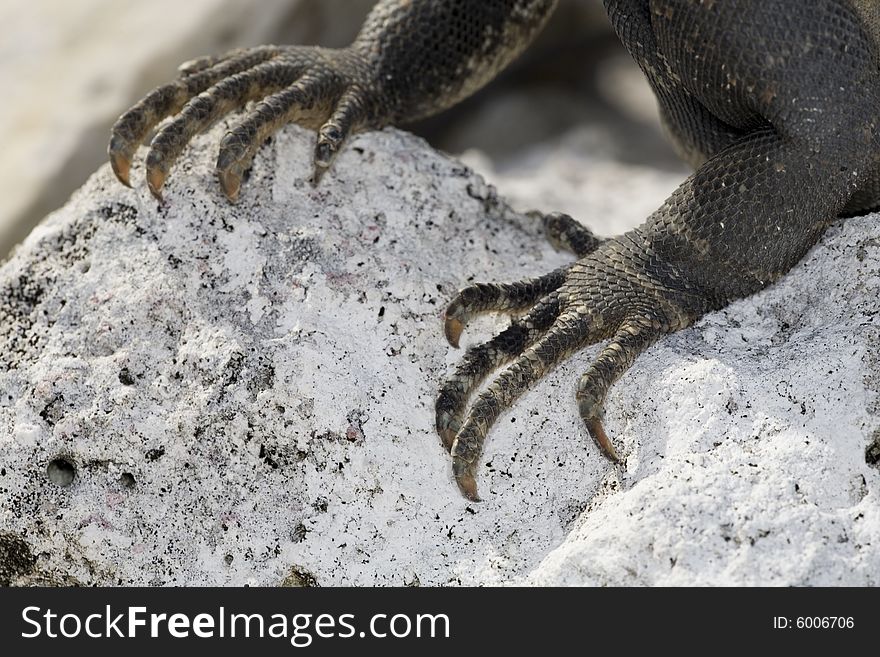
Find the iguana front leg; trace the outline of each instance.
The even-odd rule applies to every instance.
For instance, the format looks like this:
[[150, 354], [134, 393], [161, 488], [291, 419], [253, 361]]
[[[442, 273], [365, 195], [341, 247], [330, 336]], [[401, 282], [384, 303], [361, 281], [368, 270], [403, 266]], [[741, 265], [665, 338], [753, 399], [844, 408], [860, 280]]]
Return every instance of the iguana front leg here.
[[172, 165], [192, 138], [228, 113], [243, 109], [250, 101], [258, 101], [224, 138], [220, 146], [217, 168], [222, 187], [229, 200], [238, 198], [242, 176], [265, 139], [288, 122], [296, 122], [319, 132], [314, 153], [314, 181], [319, 180], [349, 136], [359, 131], [419, 119], [451, 106], [481, 87], [522, 51], [547, 20], [557, 0], [483, 0], [479, 2], [420, 0], [383, 0], [373, 9], [352, 46], [341, 49], [289, 46], [264, 46], [196, 60], [182, 66], [180, 78], [155, 90], [121, 116], [112, 129], [108, 153], [118, 180], [129, 185], [131, 161], [137, 148], [160, 121], [173, 116], [154, 136], [146, 159], [147, 179], [151, 192], [158, 198]]

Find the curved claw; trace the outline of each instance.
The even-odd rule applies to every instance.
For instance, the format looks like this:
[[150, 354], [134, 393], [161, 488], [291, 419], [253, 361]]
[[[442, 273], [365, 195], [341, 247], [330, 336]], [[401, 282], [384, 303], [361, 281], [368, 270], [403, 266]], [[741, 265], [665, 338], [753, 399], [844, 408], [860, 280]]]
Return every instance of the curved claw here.
[[464, 496], [472, 502], [480, 502], [475, 478], [472, 472], [473, 464], [458, 456], [453, 456], [453, 472], [457, 485]]
[[111, 139], [108, 149], [108, 155], [110, 159], [112, 169], [118, 180], [127, 187], [131, 187], [130, 180], [131, 157], [132, 155], [125, 146], [120, 138], [114, 135]]
[[230, 131], [222, 140], [216, 164], [216, 170], [224, 193], [230, 202], [234, 202], [238, 200], [241, 188], [241, 183], [246, 170], [253, 158], [253, 151], [249, 151], [248, 146], [239, 136]]
[[335, 100], [335, 107], [326, 122], [320, 127], [313, 157], [314, 171], [312, 178], [312, 184], [316, 187], [324, 174], [329, 168], [342, 146], [362, 121], [364, 117], [364, 98], [362, 90], [358, 87], [349, 87]]
[[241, 187], [241, 183], [242, 177], [239, 172], [237, 167], [231, 167], [227, 169], [218, 169], [218, 175], [222, 189], [229, 201], [234, 202], [238, 200]]
[[450, 413], [439, 411], [437, 415], [436, 427], [437, 431], [441, 438], [443, 444], [447, 451], [451, 453], [457, 433], [452, 415]]
[[450, 345], [455, 348], [459, 348], [459, 341], [465, 325], [462, 321], [447, 314], [444, 324], [444, 329], [446, 338]]
[[599, 418], [596, 417], [585, 420], [589, 434], [605, 456], [614, 463], [620, 463], [622, 460], [616, 450], [612, 442], [607, 435]]
[[315, 148], [313, 161], [314, 167], [311, 182], [313, 186], [317, 186], [330, 166], [338, 148], [340, 137], [336, 137], [337, 141], [332, 141], [324, 134], [319, 133], [318, 141]]
[[312, 176], [310, 182], [313, 187], [317, 187], [325, 173], [329, 167], [325, 167], [320, 165], [319, 163], [315, 162]]
[[147, 171], [147, 179], [149, 190], [155, 198], [161, 202], [165, 202], [164, 201], [161, 191], [166, 178], [166, 173], [160, 169], [155, 167], [150, 167]]
[[453, 429], [449, 428], [446, 428], [438, 430], [443, 444], [447, 451], [451, 451], [455, 439], [456, 433]]
[[[315, 147], [314, 162], [316, 168], [325, 169], [329, 167], [338, 146], [338, 144], [329, 140], [325, 135], [319, 135], [319, 140]], [[340, 137], [336, 137], [337, 141]]]
[[447, 383], [442, 387], [435, 403], [435, 424], [436, 430], [440, 437], [447, 452], [451, 453], [456, 437], [461, 426], [461, 419], [460, 415], [463, 404], [462, 394], [463, 390], [457, 385]]

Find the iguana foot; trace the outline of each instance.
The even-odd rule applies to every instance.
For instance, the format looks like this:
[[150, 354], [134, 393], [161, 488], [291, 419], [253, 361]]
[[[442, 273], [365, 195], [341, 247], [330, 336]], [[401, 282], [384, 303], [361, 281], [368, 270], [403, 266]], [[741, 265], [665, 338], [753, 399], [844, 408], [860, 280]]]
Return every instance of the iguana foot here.
[[[680, 302], [689, 293], [669, 288], [647, 272], [658, 265], [637, 231], [600, 243], [583, 229], [579, 233], [572, 219], [553, 215], [545, 219], [545, 225], [562, 225], [567, 229], [556, 234], [569, 236], [561, 244], [582, 246], [590, 249], [578, 262], [539, 278], [508, 284], [476, 284], [463, 289], [450, 304], [446, 317], [446, 334], [455, 347], [462, 329], [474, 314], [487, 311], [527, 311], [493, 339], [468, 349], [452, 376], [442, 385], [436, 404], [436, 428], [453, 459], [453, 472], [460, 489], [468, 499], [478, 501], [475, 472], [485, 438], [493, 423], [521, 394], [561, 362], [588, 344], [609, 340], [578, 384], [576, 396], [579, 411], [593, 440], [610, 460], [621, 460], [602, 425], [603, 406], [609, 387], [628, 369], [638, 355], [664, 334], [683, 327], [692, 321]], [[495, 369], [509, 364], [468, 406], [468, 402], [482, 381]]]
[[222, 187], [229, 200], [237, 200], [242, 177], [264, 140], [288, 122], [296, 122], [319, 131], [314, 156], [314, 182], [326, 170], [348, 136], [370, 122], [373, 101], [364, 65], [359, 55], [350, 49], [263, 46], [257, 48], [233, 51], [223, 56], [201, 58], [181, 65], [179, 79], [156, 89], [120, 117], [113, 127], [108, 151], [113, 169], [120, 181], [128, 186], [132, 157], [149, 132], [163, 119], [174, 116], [159, 129], [152, 141], [146, 159], [146, 174], [150, 191], [160, 200], [164, 182], [175, 161], [193, 137], [230, 112], [243, 109], [249, 101], [258, 101], [226, 135], [220, 145], [217, 168]]

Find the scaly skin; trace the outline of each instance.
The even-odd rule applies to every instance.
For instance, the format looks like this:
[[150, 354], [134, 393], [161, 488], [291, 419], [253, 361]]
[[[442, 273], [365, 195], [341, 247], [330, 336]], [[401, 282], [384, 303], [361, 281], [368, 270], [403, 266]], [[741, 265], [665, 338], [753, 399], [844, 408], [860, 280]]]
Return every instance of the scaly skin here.
[[[880, 3], [870, 0], [604, 0], [612, 26], [645, 75], [657, 97], [662, 118], [681, 155], [697, 169], [641, 227], [602, 242], [567, 216], [545, 216], [548, 237], [580, 258], [574, 264], [539, 278], [510, 284], [477, 284], [461, 291], [446, 311], [446, 335], [455, 347], [469, 319], [479, 312], [522, 312], [507, 329], [487, 343], [470, 348], [451, 377], [443, 384], [436, 404], [438, 432], [452, 455], [455, 480], [467, 498], [478, 500], [475, 473], [484, 440], [494, 421], [518, 396], [565, 358], [589, 344], [608, 341], [577, 386], [576, 400], [589, 431], [607, 457], [620, 459], [601, 423], [607, 390], [644, 350], [666, 334], [687, 327], [704, 314], [772, 284], [801, 259], [835, 217], [857, 214], [880, 206]], [[181, 115], [157, 134], [147, 159], [150, 187], [157, 194], [172, 162], [191, 136], [222, 114], [269, 94], [223, 141], [218, 169], [228, 196], [236, 197], [242, 172], [262, 140], [289, 119], [319, 127], [315, 172], [324, 170], [351, 132], [423, 117], [453, 105], [489, 80], [528, 44], [552, 12], [554, 0], [385, 0], [377, 5], [353, 46], [343, 50], [268, 47], [197, 62], [176, 82], [153, 93], [118, 121], [111, 141], [110, 158], [124, 183], [133, 151], [156, 121], [179, 110]], [[506, 368], [470, 403], [479, 384], [504, 364]]]

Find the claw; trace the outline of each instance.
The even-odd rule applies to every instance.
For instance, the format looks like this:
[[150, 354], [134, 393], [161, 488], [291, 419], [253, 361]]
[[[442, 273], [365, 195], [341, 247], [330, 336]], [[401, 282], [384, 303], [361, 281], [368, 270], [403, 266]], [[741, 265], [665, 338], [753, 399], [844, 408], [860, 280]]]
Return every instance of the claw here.
[[453, 429], [449, 428], [445, 428], [438, 431], [440, 435], [445, 448], [450, 452], [455, 439], [456, 433]]
[[218, 156], [216, 167], [220, 183], [224, 193], [230, 202], [236, 202], [239, 197], [242, 179], [246, 166], [250, 161], [246, 154], [246, 150], [240, 142], [230, 133], [224, 138]]
[[435, 404], [436, 429], [447, 451], [451, 453], [454, 442], [461, 424], [458, 412], [461, 406], [460, 389], [447, 384], [441, 390]]
[[129, 173], [130, 175], [131, 160], [123, 155], [118, 153], [110, 152], [110, 160], [112, 169], [118, 180], [127, 187], [131, 187]]
[[463, 495], [472, 502], [479, 502], [481, 501], [478, 495], [476, 481], [472, 473], [472, 464], [458, 456], [453, 456], [453, 472], [458, 486]]
[[314, 169], [311, 182], [314, 187], [317, 187], [326, 171], [328, 170], [335, 154], [335, 147], [329, 142], [323, 140], [327, 138], [319, 135], [319, 140], [315, 148], [314, 159]]
[[234, 202], [238, 200], [241, 187], [241, 176], [237, 171], [235, 166], [228, 169], [222, 169], [218, 171], [221, 186], [229, 201]]
[[167, 175], [160, 168], [152, 167], [147, 169], [147, 180], [149, 189], [155, 198], [161, 202], [163, 202], [163, 197], [161, 191]]
[[329, 167], [335, 150], [334, 145], [327, 141], [319, 141], [316, 146], [315, 151], [314, 160], [316, 168], [320, 168], [325, 169]]
[[125, 147], [119, 143], [119, 139], [114, 136], [111, 140], [108, 151], [112, 169], [118, 180], [126, 186], [131, 187], [130, 180], [131, 157], [126, 151]]
[[457, 432], [452, 426], [451, 417], [447, 414], [443, 414], [442, 416], [438, 416], [437, 425], [437, 430], [440, 436], [444, 446], [448, 452], [451, 452]]
[[599, 418], [591, 418], [586, 421], [588, 431], [596, 444], [607, 458], [616, 463], [620, 463], [622, 460], [618, 454], [613, 444], [606, 433]]
[[317, 161], [315, 161], [314, 169], [313, 174], [310, 180], [313, 187], [317, 187], [321, 180], [324, 174], [329, 167], [321, 164]]
[[450, 345], [456, 348], [459, 348], [459, 340], [464, 328], [464, 323], [458, 319], [447, 315], [444, 328], [446, 337]]

